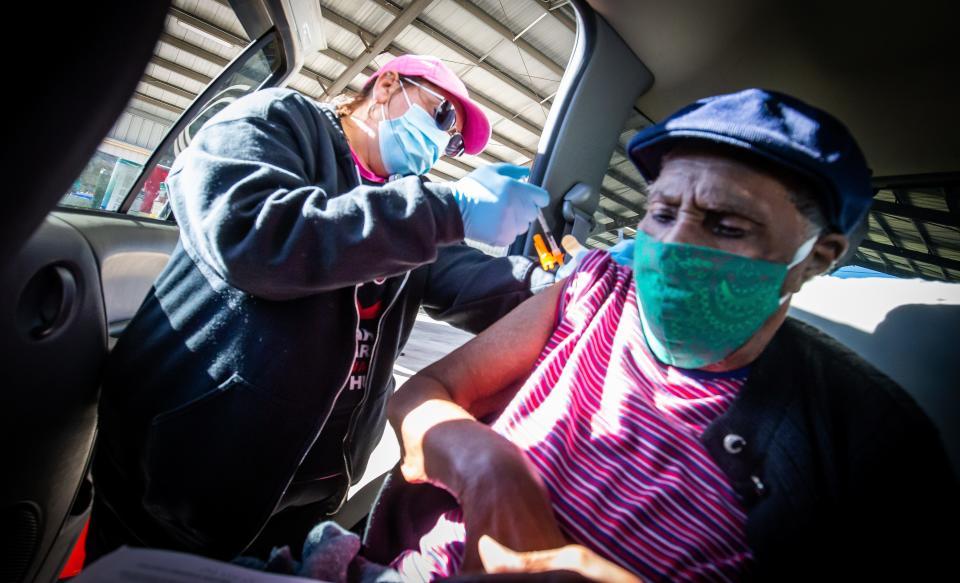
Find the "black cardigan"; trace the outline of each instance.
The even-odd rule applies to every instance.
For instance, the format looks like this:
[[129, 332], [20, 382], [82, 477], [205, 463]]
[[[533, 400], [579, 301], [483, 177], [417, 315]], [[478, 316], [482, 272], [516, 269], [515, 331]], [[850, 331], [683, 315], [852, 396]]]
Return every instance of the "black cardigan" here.
[[708, 426], [701, 440], [730, 480], [748, 512], [747, 535], [762, 580], [889, 580], [901, 577], [919, 581], [944, 572], [955, 537], [949, 533], [958, 525], [958, 486], [936, 429], [915, 403], [899, 386], [832, 338], [799, 321], [788, 319], [752, 366], [747, 382], [727, 412]]

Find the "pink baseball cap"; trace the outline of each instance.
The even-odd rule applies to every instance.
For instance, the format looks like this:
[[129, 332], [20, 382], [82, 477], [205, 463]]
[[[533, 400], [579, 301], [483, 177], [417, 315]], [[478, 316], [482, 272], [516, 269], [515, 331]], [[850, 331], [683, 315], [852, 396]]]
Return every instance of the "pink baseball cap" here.
[[371, 84], [383, 72], [394, 71], [401, 75], [421, 78], [445, 90], [458, 100], [466, 115], [461, 132], [464, 140], [464, 151], [469, 154], [477, 154], [484, 149], [491, 135], [491, 127], [488, 118], [476, 103], [469, 98], [467, 89], [463, 82], [438, 58], [426, 55], [403, 55], [389, 61], [367, 80], [365, 87]]

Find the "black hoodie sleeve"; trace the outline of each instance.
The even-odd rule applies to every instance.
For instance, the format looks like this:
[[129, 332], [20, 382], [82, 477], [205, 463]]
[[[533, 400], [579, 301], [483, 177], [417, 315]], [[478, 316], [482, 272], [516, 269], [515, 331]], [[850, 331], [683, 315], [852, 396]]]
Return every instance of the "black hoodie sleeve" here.
[[176, 160], [168, 177], [174, 214], [180, 226], [183, 246], [192, 259], [233, 287], [272, 301], [290, 299], [402, 273], [435, 260], [440, 247], [463, 240], [463, 229], [458, 208], [447, 184], [424, 184], [416, 177], [408, 177], [379, 187], [359, 186], [338, 196], [344, 176], [356, 176], [348, 151], [318, 104], [290, 89], [268, 89], [245, 96], [212, 118]]
[[502, 317], [530, 296], [552, 285], [555, 280], [554, 274], [542, 270], [532, 258], [521, 256], [492, 257], [465, 244], [447, 246], [441, 249], [435, 262], [429, 266], [429, 274], [423, 301], [424, 310], [433, 318], [445, 321], [461, 329], [474, 333], [479, 333]]

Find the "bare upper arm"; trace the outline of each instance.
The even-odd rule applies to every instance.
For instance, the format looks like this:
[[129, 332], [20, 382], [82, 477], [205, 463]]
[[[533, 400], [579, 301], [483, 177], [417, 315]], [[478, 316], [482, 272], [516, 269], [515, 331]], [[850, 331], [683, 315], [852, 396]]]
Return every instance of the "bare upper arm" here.
[[504, 401], [500, 394], [506, 389], [514, 388], [531, 373], [538, 357], [553, 332], [556, 311], [563, 289], [563, 282], [559, 282], [548, 289], [530, 298], [473, 339], [437, 362], [424, 369], [418, 374], [432, 379], [444, 386], [455, 402], [476, 417], [483, 416], [495, 410], [495, 405]]

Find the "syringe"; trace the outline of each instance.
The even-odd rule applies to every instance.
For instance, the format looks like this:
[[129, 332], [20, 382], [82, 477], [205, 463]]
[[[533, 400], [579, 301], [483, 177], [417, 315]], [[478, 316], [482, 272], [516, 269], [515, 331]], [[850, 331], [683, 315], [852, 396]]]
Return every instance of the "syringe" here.
[[543, 248], [542, 239], [539, 234], [534, 234], [534, 244], [541, 262], [541, 266], [546, 270], [551, 270], [553, 267], [563, 265], [563, 260], [564, 254], [556, 242], [541, 210], [538, 210], [538, 220], [550, 249]]
[[551, 251], [554, 255], [559, 257], [558, 261], [562, 264], [563, 253], [555, 240], [543, 214], [542, 210], [538, 210], [538, 221], [545, 235]]

